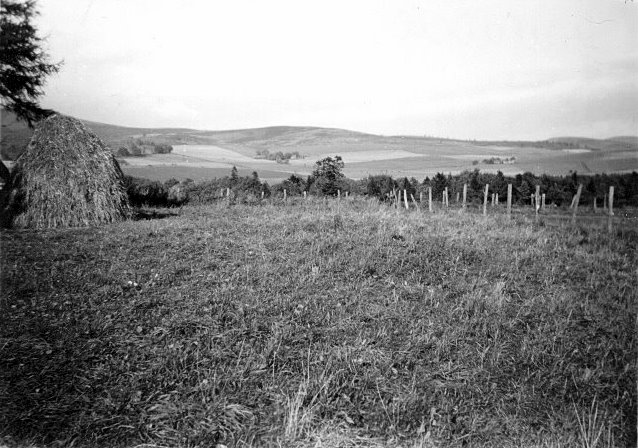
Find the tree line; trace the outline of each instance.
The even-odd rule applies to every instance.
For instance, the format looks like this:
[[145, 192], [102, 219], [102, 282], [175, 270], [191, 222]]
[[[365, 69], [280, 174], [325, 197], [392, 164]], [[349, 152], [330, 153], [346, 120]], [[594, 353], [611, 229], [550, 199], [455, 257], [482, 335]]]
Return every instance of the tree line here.
[[132, 203], [163, 206], [180, 205], [185, 203], [200, 204], [212, 203], [231, 194], [231, 199], [237, 202], [251, 203], [274, 195], [282, 197], [285, 189], [287, 197], [300, 196], [305, 193], [318, 196], [335, 196], [346, 193], [377, 198], [381, 201], [391, 201], [395, 196], [395, 192], [404, 191], [418, 199], [421, 194], [426, 195], [431, 187], [434, 200], [440, 200], [446, 187], [451, 202], [455, 201], [457, 195], [462, 196], [463, 186], [467, 184], [467, 202], [482, 204], [485, 184], [489, 184], [489, 193], [498, 193], [500, 198], [507, 198], [507, 185], [512, 183], [513, 203], [521, 205], [530, 204], [530, 198], [538, 184], [549, 205], [568, 206], [582, 183], [581, 204], [592, 204], [596, 197], [601, 207], [610, 186], [615, 186], [614, 202], [617, 207], [638, 206], [638, 172], [615, 174], [580, 175], [576, 172], [563, 176], [535, 175], [528, 172], [507, 177], [500, 171], [495, 174], [481, 172], [477, 169], [454, 175], [439, 173], [432, 177], [426, 177], [420, 181], [413, 177], [394, 178], [388, 175], [373, 175], [357, 180], [347, 178], [343, 173], [344, 163], [339, 155], [317, 161], [312, 174], [306, 177], [292, 175], [283, 181], [272, 186], [260, 179], [258, 173], [254, 172], [249, 176], [239, 176], [235, 166], [228, 176], [197, 183], [191, 180], [179, 181], [174, 179], [164, 182], [127, 178], [127, 186]]

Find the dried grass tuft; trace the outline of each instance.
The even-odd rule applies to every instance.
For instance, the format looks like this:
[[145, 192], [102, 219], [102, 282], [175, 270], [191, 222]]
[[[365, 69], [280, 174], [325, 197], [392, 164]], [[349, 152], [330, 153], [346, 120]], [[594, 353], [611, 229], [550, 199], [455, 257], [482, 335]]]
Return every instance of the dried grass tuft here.
[[16, 162], [11, 179], [8, 209], [11, 213], [13, 226], [21, 228], [44, 228], [89, 226], [119, 221], [125, 218], [129, 212], [128, 198], [122, 182], [123, 174], [116, 160], [103, 142], [77, 119], [56, 114], [44, 120], [36, 130], [27, 148]]

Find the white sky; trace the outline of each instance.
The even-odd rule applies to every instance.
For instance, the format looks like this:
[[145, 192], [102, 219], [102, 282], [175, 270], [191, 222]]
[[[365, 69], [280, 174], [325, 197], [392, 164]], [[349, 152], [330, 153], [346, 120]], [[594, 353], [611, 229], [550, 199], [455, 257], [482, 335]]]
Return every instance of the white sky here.
[[358, 0], [223, 0], [40, 0], [38, 26], [53, 61], [65, 60], [60, 73], [50, 78], [41, 104], [76, 117], [127, 126], [232, 129], [275, 125], [307, 125], [336, 127], [382, 134], [405, 134], [484, 139], [540, 139], [565, 135], [599, 137], [638, 134], [638, 2], [619, 0]]

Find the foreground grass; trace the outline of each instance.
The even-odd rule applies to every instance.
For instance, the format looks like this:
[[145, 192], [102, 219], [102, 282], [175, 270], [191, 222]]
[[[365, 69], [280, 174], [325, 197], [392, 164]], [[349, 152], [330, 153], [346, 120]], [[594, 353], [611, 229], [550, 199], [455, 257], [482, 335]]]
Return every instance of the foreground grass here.
[[95, 229], [37, 232], [2, 232], [2, 292], [0, 316], [0, 445], [127, 446], [150, 444], [161, 446], [267, 445], [284, 446], [624, 446], [635, 442], [636, 406], [636, 309], [638, 262], [636, 233], [611, 236], [601, 232], [569, 228], [550, 228], [470, 215], [405, 213], [362, 201], [312, 202], [294, 206], [184, 208], [179, 217], [119, 224]]

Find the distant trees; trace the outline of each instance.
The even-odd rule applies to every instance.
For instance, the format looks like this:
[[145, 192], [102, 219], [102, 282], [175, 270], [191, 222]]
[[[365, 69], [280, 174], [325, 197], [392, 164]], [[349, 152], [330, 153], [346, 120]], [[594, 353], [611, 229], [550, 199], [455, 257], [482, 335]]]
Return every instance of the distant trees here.
[[140, 156], [148, 154], [168, 154], [172, 152], [173, 148], [170, 144], [156, 142], [150, 139], [136, 138], [134, 139], [130, 139], [116, 150], [115, 155], [119, 157]]
[[[417, 179], [404, 177], [397, 180], [388, 175], [375, 175], [359, 180], [347, 179], [343, 173], [344, 164], [340, 156], [325, 158], [317, 162], [313, 173], [305, 179], [296, 173], [272, 187], [272, 191], [281, 198], [285, 189], [288, 197], [299, 196], [305, 191], [311, 194], [336, 196], [338, 191], [359, 194], [385, 201], [391, 200], [404, 191], [418, 199], [419, 192], [427, 192], [428, 188], [432, 188], [434, 201], [441, 201], [443, 189], [448, 188], [449, 200], [452, 204], [467, 184], [467, 199], [469, 203], [482, 203], [485, 185], [490, 184], [490, 193], [498, 193], [502, 201], [506, 200], [508, 183], [513, 185], [513, 204], [528, 205], [537, 185], [546, 196], [546, 204], [569, 205], [579, 183], [585, 185], [581, 197], [582, 204], [593, 204], [593, 199], [598, 198], [600, 206], [611, 185], [615, 187], [615, 207], [638, 206], [638, 172], [584, 176], [573, 173], [567, 176], [535, 175], [529, 172], [506, 177], [502, 172], [484, 173], [477, 170], [463, 172], [457, 175], [438, 173], [430, 179], [426, 177], [420, 184]], [[237, 168], [233, 167], [229, 176], [198, 183], [172, 179], [163, 183], [129, 179], [128, 186], [132, 204], [162, 205], [166, 206], [179, 205], [188, 202], [194, 204], [204, 204], [227, 199], [232, 203], [257, 203], [262, 196], [267, 197], [271, 195], [271, 187], [260, 179], [254, 170], [250, 176], [240, 176]], [[226, 196], [229, 187], [231, 198]]]
[[285, 152], [279, 151], [272, 153], [267, 149], [263, 149], [258, 151], [257, 149], [256, 158], [262, 159], [273, 160], [281, 164], [288, 164], [290, 159], [298, 159], [302, 157], [298, 151], [290, 152]]

